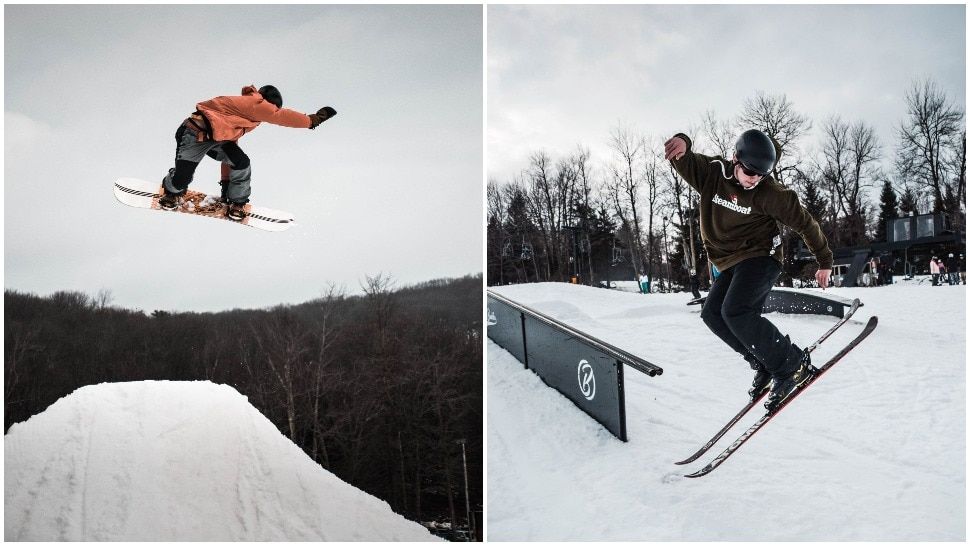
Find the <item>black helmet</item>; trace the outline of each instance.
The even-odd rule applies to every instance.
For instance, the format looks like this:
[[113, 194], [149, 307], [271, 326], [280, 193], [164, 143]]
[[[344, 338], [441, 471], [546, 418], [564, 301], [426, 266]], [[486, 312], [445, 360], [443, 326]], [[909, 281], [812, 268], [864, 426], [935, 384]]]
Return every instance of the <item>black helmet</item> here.
[[767, 175], [772, 169], [777, 158], [774, 143], [766, 134], [756, 129], [751, 129], [742, 133], [736, 142], [735, 157], [745, 167], [762, 175]]
[[272, 85], [263, 85], [258, 91], [261, 96], [266, 100], [279, 108], [282, 108], [283, 102], [282, 97], [278, 89]]

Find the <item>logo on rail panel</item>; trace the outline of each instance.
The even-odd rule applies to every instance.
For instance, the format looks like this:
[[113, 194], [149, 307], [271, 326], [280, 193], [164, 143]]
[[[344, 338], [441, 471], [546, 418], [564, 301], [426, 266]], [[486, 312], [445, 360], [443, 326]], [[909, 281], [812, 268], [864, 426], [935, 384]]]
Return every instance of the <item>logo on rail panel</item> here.
[[580, 360], [578, 367], [578, 381], [581, 393], [588, 400], [594, 400], [596, 387], [593, 367], [589, 364], [587, 360]]

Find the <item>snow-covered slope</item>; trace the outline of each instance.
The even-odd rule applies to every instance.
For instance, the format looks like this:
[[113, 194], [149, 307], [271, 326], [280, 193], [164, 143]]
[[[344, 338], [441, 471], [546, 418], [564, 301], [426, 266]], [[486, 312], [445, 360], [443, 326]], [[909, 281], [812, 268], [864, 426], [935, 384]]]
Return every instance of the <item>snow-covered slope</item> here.
[[353, 487], [318, 466], [233, 388], [206, 382], [132, 382], [83, 387], [27, 421], [11, 427], [4, 439], [5, 497], [5, 540], [137, 541], [394, 540], [408, 541], [435, 540], [423, 527], [394, 513], [386, 503]]
[[[494, 343], [488, 343], [488, 539], [493, 540], [645, 540], [820, 541], [965, 540], [966, 396], [966, 287], [894, 285], [889, 287], [832, 289], [826, 292], [847, 298], [859, 297], [866, 305], [812, 356], [820, 364], [858, 333], [869, 316], [878, 315], [881, 323], [873, 334], [712, 474], [695, 480], [682, 475], [700, 468], [763, 413], [754, 410], [703, 458], [682, 468], [673, 464], [699, 447], [747, 401], [746, 391], [753, 374], [745, 362], [711, 333], [699, 318], [700, 307], [686, 307], [690, 294], [642, 295], [572, 285], [551, 283], [500, 287], [497, 291], [664, 367], [664, 374], [652, 379], [629, 369], [625, 375], [629, 443], [620, 442]], [[836, 320], [832, 317], [771, 314], [769, 318], [800, 345], [808, 344]]]

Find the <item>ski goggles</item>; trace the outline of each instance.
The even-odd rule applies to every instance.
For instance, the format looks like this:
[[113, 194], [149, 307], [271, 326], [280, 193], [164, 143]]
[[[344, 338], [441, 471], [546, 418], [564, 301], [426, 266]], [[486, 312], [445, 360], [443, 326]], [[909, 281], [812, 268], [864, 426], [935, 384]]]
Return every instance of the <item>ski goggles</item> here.
[[742, 172], [746, 175], [750, 177], [758, 177], [760, 178], [765, 176], [765, 175], [747, 168], [744, 164], [739, 162]]

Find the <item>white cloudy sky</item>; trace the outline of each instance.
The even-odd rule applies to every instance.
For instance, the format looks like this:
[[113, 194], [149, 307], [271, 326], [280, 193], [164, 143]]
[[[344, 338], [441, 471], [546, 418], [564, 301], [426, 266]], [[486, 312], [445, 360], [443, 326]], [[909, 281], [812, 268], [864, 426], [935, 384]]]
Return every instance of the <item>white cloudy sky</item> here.
[[[5, 58], [4, 287], [47, 295], [55, 290], [112, 291], [115, 305], [146, 310], [213, 310], [261, 307], [312, 300], [332, 281], [356, 293], [365, 274], [389, 273], [400, 285], [482, 271], [482, 6], [12, 6], [4, 6]], [[314, 131], [265, 125], [239, 142], [253, 162], [253, 203], [293, 212], [299, 224], [285, 233], [267, 233], [229, 223], [125, 207], [114, 200], [111, 183], [120, 176], [159, 180], [173, 163], [175, 129], [200, 100], [238, 93], [245, 84], [279, 86], [286, 106], [306, 113], [331, 104], [340, 114]], [[193, 190], [218, 191], [218, 163], [206, 158], [197, 170]]]
[[915, 78], [933, 78], [955, 103], [965, 110], [965, 5], [930, 6], [775, 6], [753, 5], [727, 6], [488, 6], [488, 28], [487, 176], [503, 183], [527, 167], [530, 153], [542, 148], [557, 158], [582, 144], [590, 148], [595, 159], [607, 161], [609, 131], [621, 122], [660, 139], [699, 124], [706, 110], [714, 110], [723, 120], [739, 114], [745, 100], [760, 91], [773, 95], [786, 94], [796, 110], [813, 120], [814, 131], [802, 144], [809, 150], [826, 118], [836, 113], [848, 122], [864, 121], [876, 129], [888, 162], [896, 142], [894, 129], [905, 116], [904, 95]]

